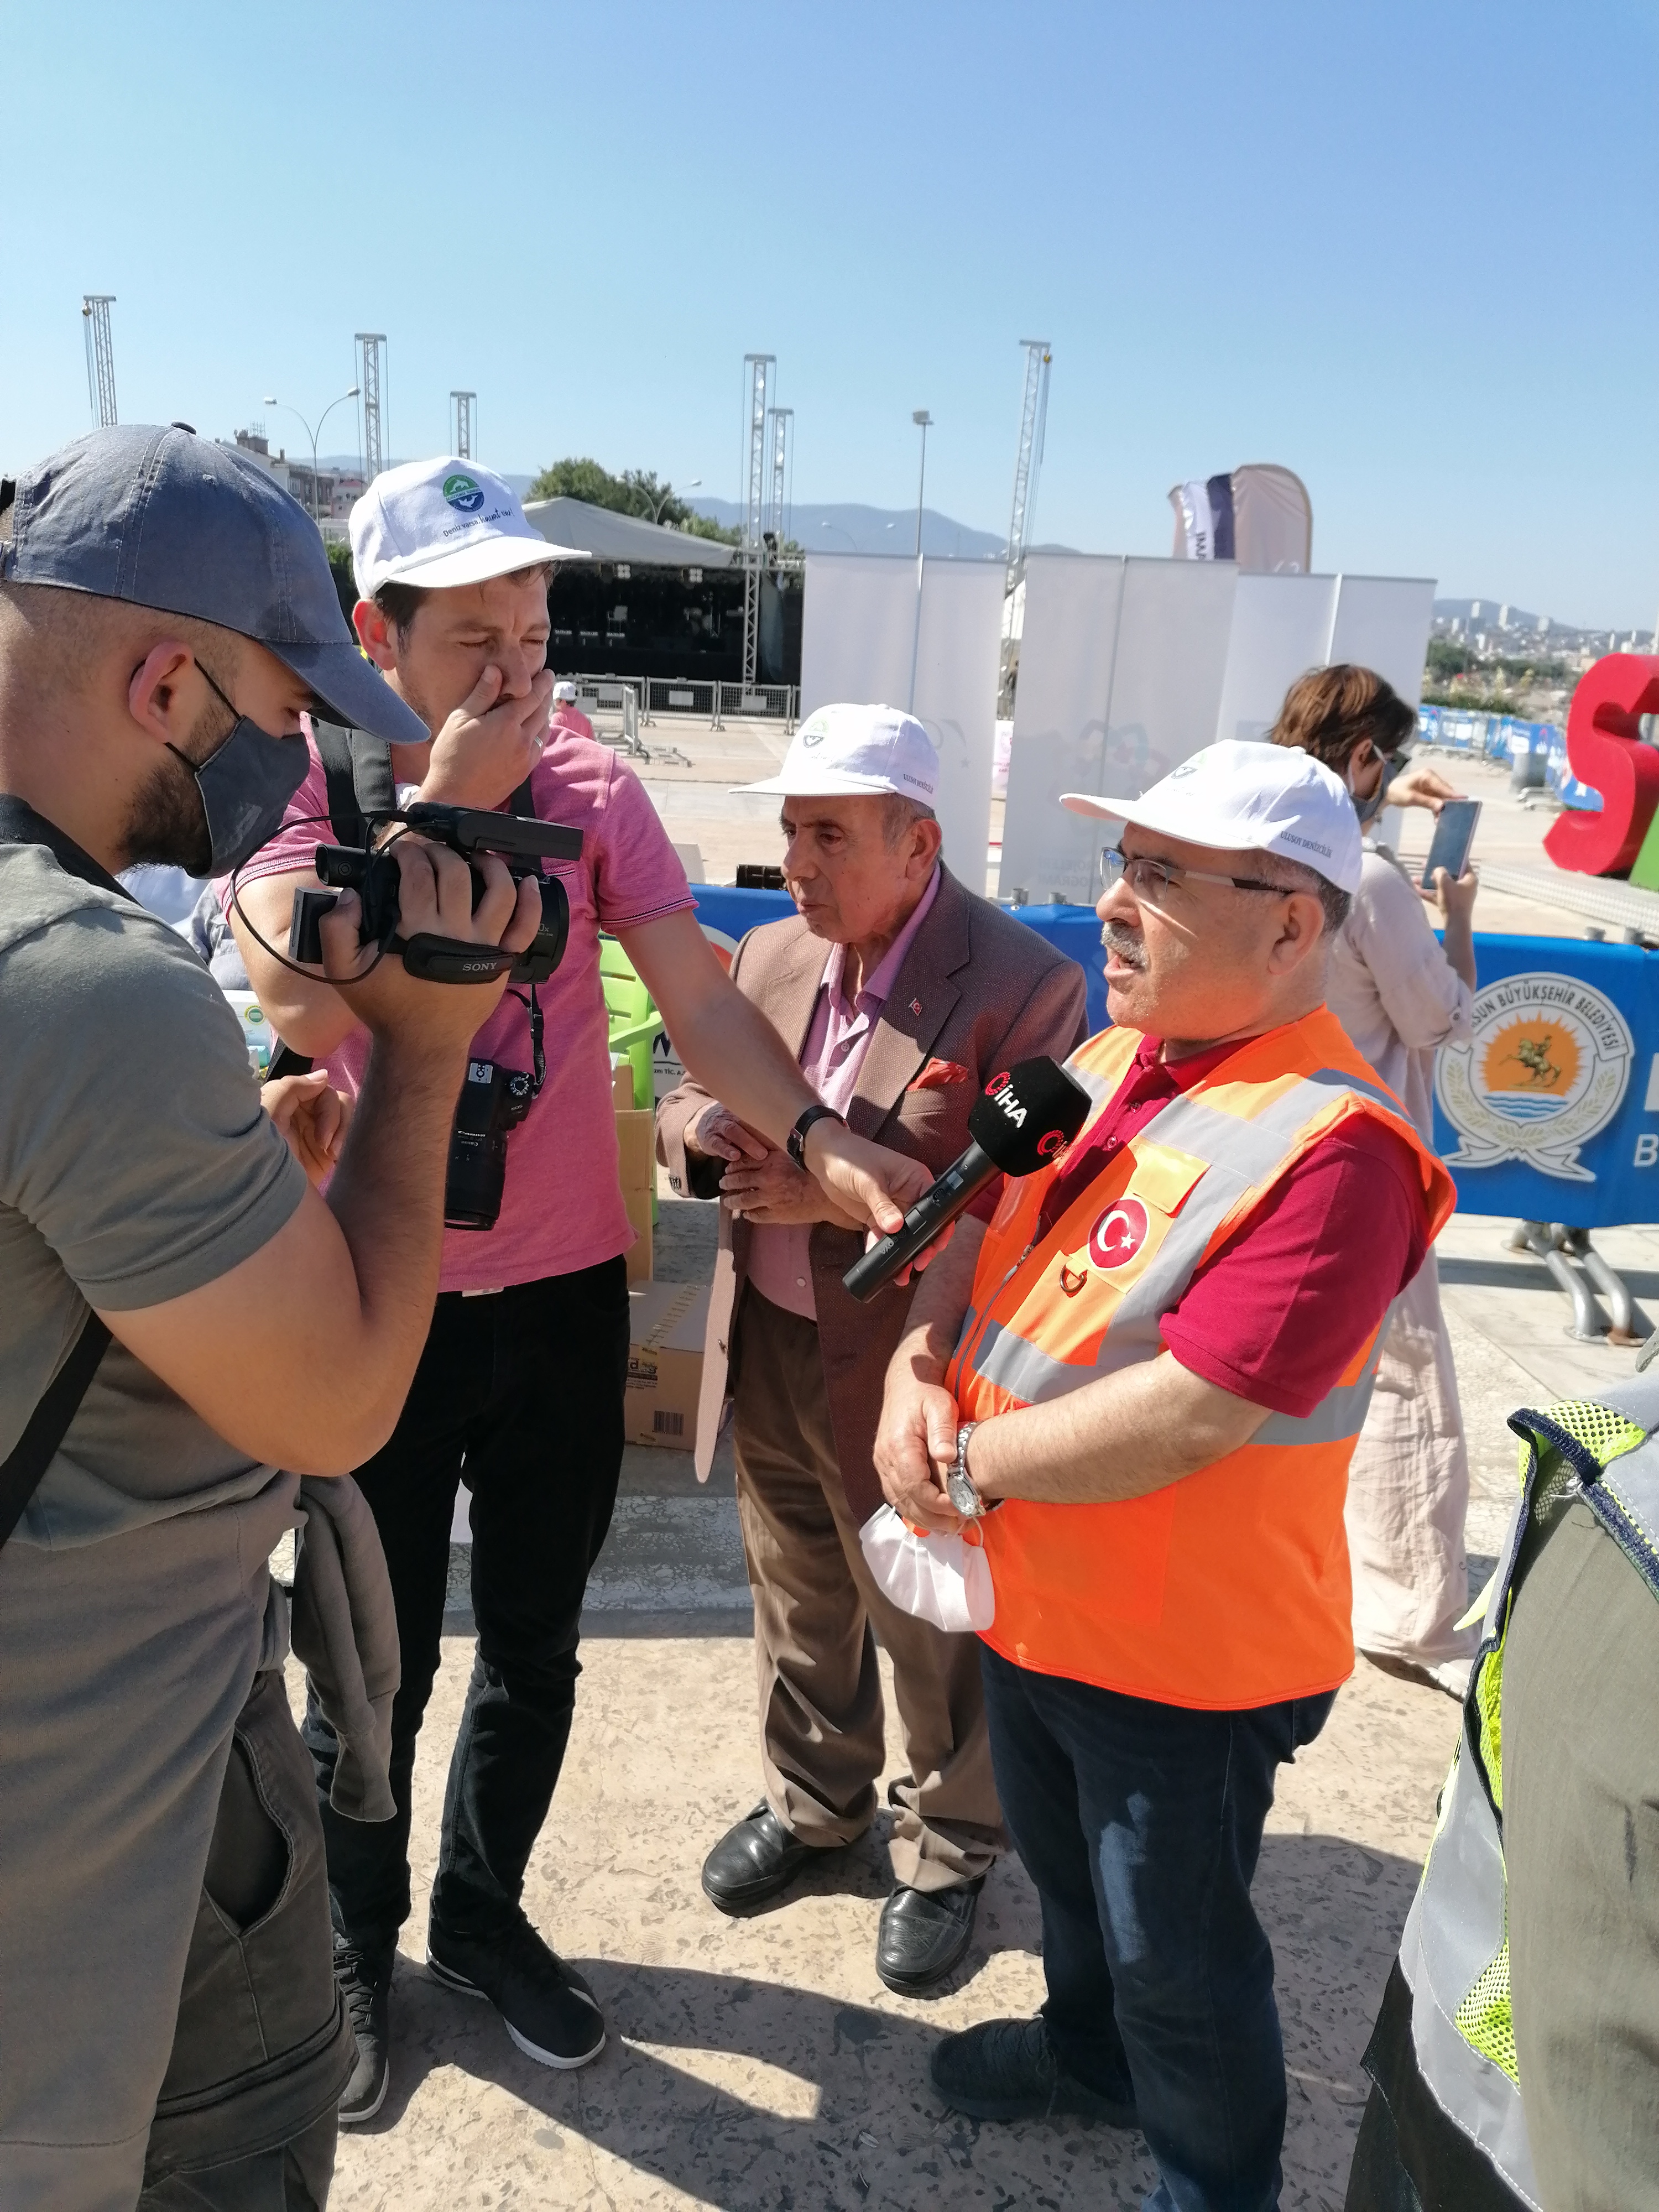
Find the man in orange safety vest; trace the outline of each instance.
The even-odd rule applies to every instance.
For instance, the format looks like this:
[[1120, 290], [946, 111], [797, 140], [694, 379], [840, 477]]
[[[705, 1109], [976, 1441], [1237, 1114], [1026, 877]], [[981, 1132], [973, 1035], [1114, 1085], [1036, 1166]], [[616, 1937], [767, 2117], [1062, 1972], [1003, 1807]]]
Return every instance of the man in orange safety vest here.
[[1317, 1734], [1353, 1663], [1343, 1498], [1385, 1318], [1455, 1202], [1449, 1177], [1323, 1004], [1327, 952], [1360, 875], [1360, 829], [1343, 783], [1310, 756], [1231, 740], [1206, 747], [1135, 801], [1068, 795], [1066, 805], [1125, 825], [1101, 857], [1109, 1026], [1068, 1063], [1095, 1103], [1082, 1133], [1048, 1168], [988, 1190], [926, 1272], [889, 1375], [876, 1460], [890, 1503], [915, 1524], [983, 1541], [995, 1602], [981, 1649], [996, 1778], [1008, 1827], [1041, 1897], [1047, 2002], [1036, 2020], [984, 2022], [936, 2047], [933, 2081], [948, 2105], [985, 2120], [1060, 2114], [1142, 2128], [1160, 2172], [1146, 2212], [1251, 2212], [1277, 2205], [1286, 2093], [1269, 1946], [1249, 1894], [1277, 1766]]

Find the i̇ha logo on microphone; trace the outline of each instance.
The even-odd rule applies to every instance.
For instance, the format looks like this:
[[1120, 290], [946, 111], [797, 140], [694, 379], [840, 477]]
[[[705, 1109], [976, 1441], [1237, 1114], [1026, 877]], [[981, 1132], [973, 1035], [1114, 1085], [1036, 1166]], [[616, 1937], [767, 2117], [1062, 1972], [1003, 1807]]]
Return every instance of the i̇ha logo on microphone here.
[[1127, 1197], [1115, 1201], [1099, 1217], [1090, 1234], [1088, 1247], [1091, 1260], [1104, 1272], [1125, 1267], [1141, 1249], [1148, 1231], [1148, 1217], [1146, 1207], [1137, 1198]]

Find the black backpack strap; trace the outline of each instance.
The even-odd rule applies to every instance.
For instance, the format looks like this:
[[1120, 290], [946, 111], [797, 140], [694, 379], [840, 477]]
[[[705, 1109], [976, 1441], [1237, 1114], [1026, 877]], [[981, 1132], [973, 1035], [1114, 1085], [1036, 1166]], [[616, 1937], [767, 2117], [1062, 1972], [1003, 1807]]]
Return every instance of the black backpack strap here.
[[110, 1340], [110, 1331], [96, 1314], [89, 1311], [70, 1354], [36, 1407], [20, 1438], [0, 1468], [0, 1547], [9, 1539], [64, 1439]]
[[338, 843], [360, 846], [366, 842], [369, 822], [388, 818], [398, 808], [389, 745], [367, 732], [313, 718], [313, 734], [326, 779], [330, 820]]

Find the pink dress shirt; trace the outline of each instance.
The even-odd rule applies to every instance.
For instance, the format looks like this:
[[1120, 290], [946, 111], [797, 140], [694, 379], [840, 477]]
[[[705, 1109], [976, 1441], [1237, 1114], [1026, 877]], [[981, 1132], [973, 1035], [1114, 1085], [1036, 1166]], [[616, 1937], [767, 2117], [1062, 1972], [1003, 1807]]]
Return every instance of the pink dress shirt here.
[[[921, 898], [894, 941], [849, 1005], [842, 992], [846, 947], [840, 944], [831, 945], [799, 1066], [822, 1102], [844, 1115], [850, 1104], [873, 1031], [902, 964], [937, 895], [940, 874], [937, 866]], [[817, 1320], [810, 1260], [811, 1223], [753, 1228], [747, 1277], [769, 1302], [811, 1321]]]

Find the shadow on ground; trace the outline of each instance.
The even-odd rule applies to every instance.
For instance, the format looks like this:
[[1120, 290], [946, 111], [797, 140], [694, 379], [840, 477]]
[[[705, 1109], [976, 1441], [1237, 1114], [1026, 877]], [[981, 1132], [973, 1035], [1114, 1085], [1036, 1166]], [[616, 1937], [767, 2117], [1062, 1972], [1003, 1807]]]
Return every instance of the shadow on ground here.
[[[576, 1961], [604, 2004], [612, 2039], [602, 2059], [579, 2074], [551, 2073], [521, 2057], [491, 2011], [442, 1991], [405, 1960], [395, 1989], [393, 2093], [374, 2130], [354, 2131], [355, 2203], [714, 2205], [732, 2212], [857, 2212], [866, 2205], [933, 2212], [962, 2207], [1139, 2206], [1153, 2173], [1140, 2136], [1066, 2122], [984, 2125], [949, 2114], [930, 2088], [927, 2057], [940, 2033], [924, 2004], [885, 1999], [879, 2007], [699, 1963], [628, 1964], [597, 1957]], [[1274, 1943], [1290, 2086], [1285, 2206], [1340, 2206], [1364, 2090], [1358, 2063], [1417, 1879], [1416, 1864], [1328, 1836], [1273, 1834], [1265, 1840], [1256, 1894]], [[954, 2023], [1006, 2009], [975, 1985], [999, 1982], [999, 1954], [1036, 1951], [1034, 1899], [1017, 1867], [994, 1876], [973, 1953], [952, 1985]], [[407, 2112], [433, 2094], [442, 2071], [450, 2188], [422, 2162], [422, 2187], [364, 2189], [373, 2136], [396, 2136]], [[856, 1847], [791, 1895], [797, 1907], [838, 1886], [857, 1892], [884, 1887], [879, 1864]], [[718, 1957], [725, 1924], [710, 1919], [699, 1953]], [[508, 2193], [473, 2193], [486, 2171]]]

